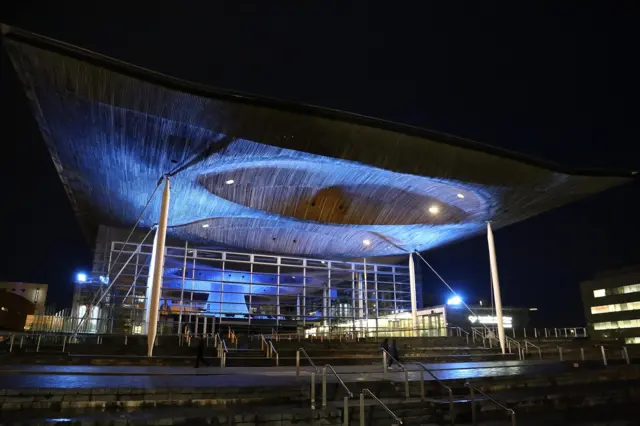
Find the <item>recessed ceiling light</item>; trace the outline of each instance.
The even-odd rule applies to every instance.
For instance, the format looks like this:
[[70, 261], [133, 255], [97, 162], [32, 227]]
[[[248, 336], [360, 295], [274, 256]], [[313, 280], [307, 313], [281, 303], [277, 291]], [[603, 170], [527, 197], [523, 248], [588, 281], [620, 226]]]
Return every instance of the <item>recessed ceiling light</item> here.
[[372, 242], [368, 239], [366, 239], [362, 241], [365, 246], [369, 246], [371, 243]]
[[457, 195], [458, 198], [462, 199], [466, 198], [465, 197], [463, 194], [459, 193]]
[[233, 184], [235, 181], [233, 179], [229, 179], [228, 181], [227, 179], [225, 183], [229, 185]]
[[209, 226], [209, 224], [203, 224], [202, 227], [204, 228], [208, 228]]
[[428, 209], [430, 213], [435, 214], [439, 213], [440, 209], [439, 207], [434, 205], [434, 206], [429, 207], [429, 209]]

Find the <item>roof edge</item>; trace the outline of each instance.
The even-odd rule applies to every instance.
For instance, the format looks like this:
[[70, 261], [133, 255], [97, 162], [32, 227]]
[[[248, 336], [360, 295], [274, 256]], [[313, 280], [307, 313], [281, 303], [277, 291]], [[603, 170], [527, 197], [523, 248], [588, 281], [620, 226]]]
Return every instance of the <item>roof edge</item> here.
[[564, 174], [597, 177], [614, 177], [633, 178], [638, 171], [602, 169], [577, 168], [563, 165], [559, 163], [452, 135], [422, 128], [367, 116], [328, 108], [242, 93], [216, 88], [198, 83], [191, 82], [135, 65], [79, 47], [5, 24], [0, 22], [0, 31], [4, 38], [25, 43], [35, 47], [42, 48], [126, 75], [130, 77], [153, 83], [172, 90], [176, 90], [208, 98], [216, 98], [227, 101], [261, 106], [297, 114], [306, 114], [328, 119], [336, 120], [427, 139], [437, 142], [501, 157]]

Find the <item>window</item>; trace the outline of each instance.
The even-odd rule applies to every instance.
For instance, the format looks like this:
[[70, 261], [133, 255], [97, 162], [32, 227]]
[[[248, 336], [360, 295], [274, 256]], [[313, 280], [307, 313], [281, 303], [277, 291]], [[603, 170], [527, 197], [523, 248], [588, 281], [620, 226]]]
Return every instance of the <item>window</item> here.
[[601, 314], [606, 313], [627, 311], [636, 310], [640, 310], [640, 300], [635, 302], [622, 303], [616, 304], [595, 306], [591, 307], [591, 314]]
[[640, 337], [628, 337], [630, 338], [625, 338], [625, 343], [628, 344], [640, 344]]
[[594, 323], [594, 330], [608, 330], [615, 329], [636, 328], [640, 328], [640, 319], [634, 319], [632, 320], [611, 321]]
[[594, 297], [595, 298], [608, 296], [615, 295], [633, 293], [640, 292], [640, 284], [634, 284], [632, 285], [628, 285], [611, 288], [603, 289], [598, 289], [593, 291]]

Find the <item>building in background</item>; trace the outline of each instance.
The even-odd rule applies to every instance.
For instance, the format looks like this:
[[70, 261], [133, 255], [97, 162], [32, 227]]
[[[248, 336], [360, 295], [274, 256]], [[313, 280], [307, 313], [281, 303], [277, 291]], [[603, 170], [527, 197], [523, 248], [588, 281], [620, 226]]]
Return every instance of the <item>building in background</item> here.
[[7, 291], [0, 291], [0, 330], [5, 331], [24, 331], [26, 321], [28, 316], [33, 316], [35, 309], [35, 304], [15, 292]]
[[35, 308], [35, 314], [44, 314], [48, 288], [47, 284], [16, 282], [0, 282], [0, 292], [6, 292], [15, 294], [25, 299], [34, 304]]
[[610, 271], [597, 275], [594, 279], [581, 283], [581, 291], [583, 304], [590, 335], [597, 339], [621, 339], [627, 344], [640, 344], [640, 265], [614, 271]]

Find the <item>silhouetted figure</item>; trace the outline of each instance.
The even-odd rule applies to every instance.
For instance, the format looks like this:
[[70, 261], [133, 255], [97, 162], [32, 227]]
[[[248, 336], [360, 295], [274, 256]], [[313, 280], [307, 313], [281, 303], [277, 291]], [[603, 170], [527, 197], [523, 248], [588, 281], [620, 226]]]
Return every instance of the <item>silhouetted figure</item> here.
[[199, 368], [199, 363], [201, 362], [203, 363], [207, 366], [209, 366], [208, 362], [204, 359], [205, 339], [201, 337], [201, 338], [198, 339], [197, 356], [196, 361], [195, 368]]
[[388, 367], [391, 367], [392, 363], [393, 363], [394, 359], [398, 362], [400, 362], [399, 353], [397, 345], [396, 339], [392, 339], [389, 348], [389, 352], [391, 355], [391, 357], [389, 357]]

